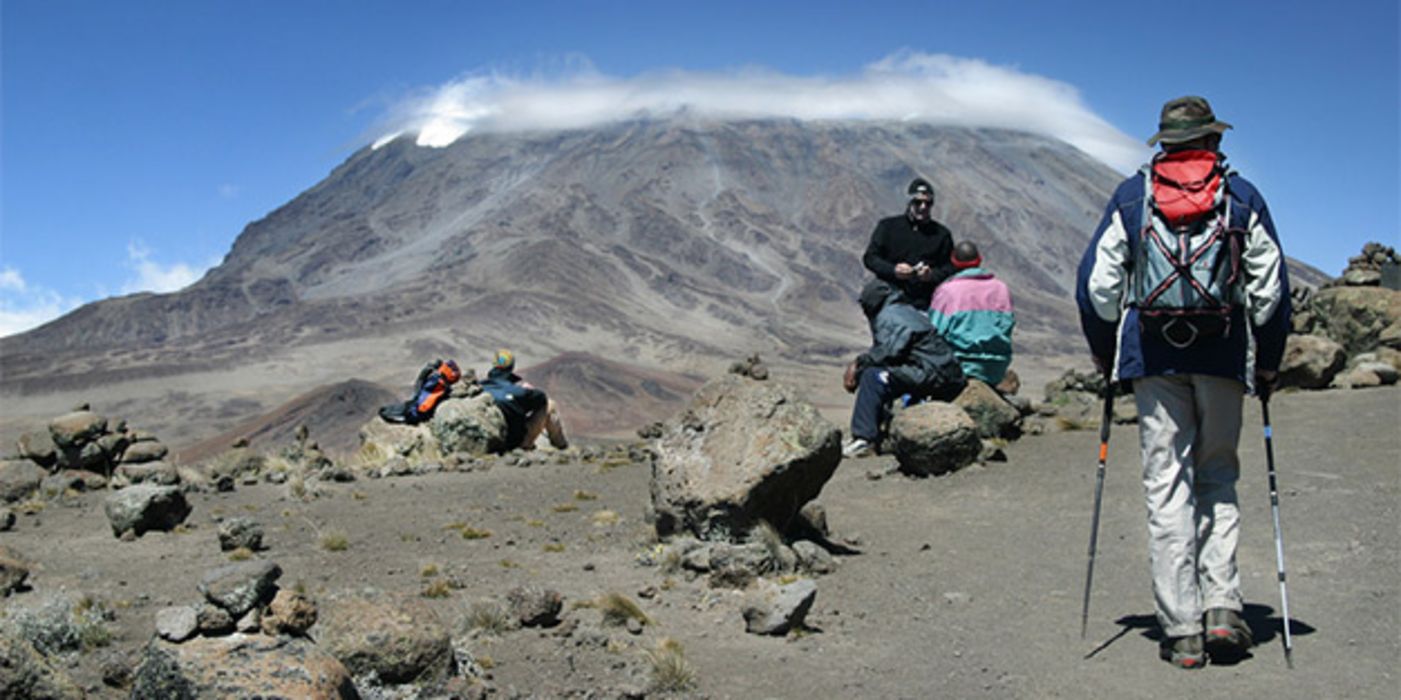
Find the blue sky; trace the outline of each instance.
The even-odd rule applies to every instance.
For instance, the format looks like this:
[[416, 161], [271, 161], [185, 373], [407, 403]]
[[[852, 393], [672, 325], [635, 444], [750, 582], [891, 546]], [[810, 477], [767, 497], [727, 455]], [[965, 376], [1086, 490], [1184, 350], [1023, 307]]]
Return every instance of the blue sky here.
[[78, 2], [70, 0], [0, 0], [0, 335], [25, 329], [87, 301], [140, 290], [170, 291], [188, 283], [222, 258], [242, 228], [314, 185], [356, 149], [399, 127], [446, 122], [451, 133], [496, 127], [516, 117], [602, 119], [578, 106], [589, 102], [655, 109], [694, 97], [738, 113], [930, 118], [961, 123], [992, 122], [1054, 133], [1123, 169], [1143, 154], [1163, 100], [1183, 94], [1204, 94], [1233, 129], [1222, 146], [1234, 164], [1260, 187], [1270, 204], [1287, 253], [1336, 275], [1368, 239], [1400, 246], [1398, 2], [1385, 0], [1314, 3], [1244, 2], [805, 2], [415, 2], [323, 1]]

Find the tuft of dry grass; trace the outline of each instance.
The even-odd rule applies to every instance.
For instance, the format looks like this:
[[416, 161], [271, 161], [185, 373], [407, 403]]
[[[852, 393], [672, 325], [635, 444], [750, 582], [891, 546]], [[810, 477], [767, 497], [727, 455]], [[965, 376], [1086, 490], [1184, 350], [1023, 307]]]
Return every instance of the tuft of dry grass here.
[[559, 553], [565, 551], [565, 546], [562, 542], [554, 542], [545, 543], [542, 547], [542, 550], [549, 553]]
[[685, 657], [682, 645], [673, 638], [665, 637], [658, 641], [655, 647], [642, 652], [651, 670], [652, 684], [653, 689], [659, 692], [679, 692], [693, 687], [697, 681], [695, 669]]
[[595, 607], [601, 611], [603, 624], [617, 626], [625, 625], [629, 619], [634, 619], [644, 625], [652, 624], [652, 620], [640, 607], [637, 603], [630, 598], [620, 593], [610, 592], [595, 600]]
[[430, 563], [423, 566], [420, 571], [420, 578], [430, 578], [438, 575], [439, 571], [439, 567], [435, 563]]
[[580, 501], [592, 501], [597, 500], [598, 496], [597, 494], [583, 490], [574, 490], [573, 495], [574, 499]]
[[516, 569], [520, 568], [520, 564], [512, 560], [508, 559], [502, 559], [499, 563], [500, 566], [505, 569]]
[[530, 527], [537, 528], [542, 527], [546, 524], [543, 520], [537, 519], [525, 519], [524, 524]]
[[421, 592], [421, 596], [428, 598], [443, 598], [448, 597], [451, 593], [451, 588], [447, 580], [442, 578], [435, 578], [424, 586]]
[[344, 533], [337, 531], [328, 531], [320, 535], [319, 543], [322, 548], [328, 551], [336, 552], [345, 551], [349, 546], [349, 542], [348, 538]]
[[566, 513], [578, 511], [578, 506], [573, 503], [562, 503], [552, 506], [552, 510], [556, 513]]
[[601, 510], [594, 513], [592, 519], [594, 526], [605, 527], [614, 525], [619, 522], [621, 518], [617, 512], [609, 510]]
[[228, 559], [236, 562], [249, 560], [254, 556], [254, 552], [250, 549], [246, 547], [239, 547], [229, 552]]
[[[478, 631], [488, 635], [498, 636], [510, 629], [511, 623], [509, 613], [501, 604], [491, 600], [479, 600], [469, 606], [466, 616], [466, 623], [469, 629]], [[480, 657], [477, 662], [481, 665]]]

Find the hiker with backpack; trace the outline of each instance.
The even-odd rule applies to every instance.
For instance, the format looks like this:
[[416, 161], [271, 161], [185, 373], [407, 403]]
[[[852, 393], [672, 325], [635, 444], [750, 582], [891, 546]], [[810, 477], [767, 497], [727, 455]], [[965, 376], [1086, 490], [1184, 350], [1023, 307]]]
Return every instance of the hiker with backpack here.
[[461, 379], [462, 375], [456, 362], [452, 360], [444, 361], [440, 359], [429, 363], [421, 369], [414, 382], [413, 397], [406, 401], [383, 406], [379, 411], [381, 418], [387, 422], [414, 425], [430, 419], [435, 409], [441, 401], [449, 396], [453, 385]]
[[863, 258], [863, 265], [878, 278], [903, 292], [908, 302], [922, 311], [927, 310], [935, 288], [955, 271], [950, 261], [953, 245], [952, 235], [947, 227], [932, 218], [935, 191], [927, 180], [918, 177], [909, 184], [907, 191], [910, 198], [903, 214], [882, 219], [873, 231]]
[[980, 380], [995, 387], [1004, 379], [1012, 358], [1012, 336], [1015, 320], [1010, 292], [1007, 286], [982, 266], [983, 258], [976, 245], [968, 240], [955, 244], [951, 262], [956, 272], [936, 288], [930, 304], [930, 318], [935, 330], [951, 347], [966, 377]]
[[1254, 641], [1241, 615], [1243, 604], [1237, 562], [1239, 515], [1235, 486], [1239, 471], [1237, 451], [1244, 393], [1268, 391], [1276, 379], [1290, 325], [1290, 294], [1285, 259], [1266, 203], [1253, 185], [1228, 167], [1218, 145], [1229, 124], [1217, 120], [1206, 99], [1191, 96], [1171, 100], [1162, 107], [1158, 131], [1147, 144], [1161, 144], [1161, 153], [1117, 188], [1079, 265], [1076, 296], [1082, 326], [1095, 363], [1110, 381], [1131, 383], [1138, 410], [1144, 491], [1148, 514], [1149, 555], [1157, 617], [1164, 633], [1159, 656], [1180, 668], [1199, 668], [1211, 658], [1240, 658]]
[[546, 432], [551, 445], [557, 449], [566, 449], [568, 444], [555, 402], [547, 397], [546, 393], [530, 384], [514, 373], [515, 361], [513, 353], [503, 348], [496, 353], [493, 364], [481, 386], [486, 393], [490, 394], [505, 419], [507, 430], [505, 450], [510, 450], [519, 447], [531, 451], [541, 433]]
[[843, 448], [843, 457], [866, 457], [877, 450], [890, 405], [897, 398], [907, 394], [916, 401], [928, 398], [947, 401], [956, 397], [967, 384], [954, 353], [934, 329], [926, 313], [914, 307], [904, 293], [883, 280], [869, 281], [861, 293], [860, 304], [871, 326], [873, 344], [846, 367], [843, 383], [848, 393], [857, 393], [851, 420], [851, 439]]

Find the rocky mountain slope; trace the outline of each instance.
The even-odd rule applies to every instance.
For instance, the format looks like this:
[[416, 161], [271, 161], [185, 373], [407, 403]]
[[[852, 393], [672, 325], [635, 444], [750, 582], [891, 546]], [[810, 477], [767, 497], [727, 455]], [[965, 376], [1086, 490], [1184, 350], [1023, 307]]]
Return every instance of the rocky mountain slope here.
[[[74, 396], [104, 395], [139, 404], [165, 434], [203, 438], [312, 387], [356, 377], [398, 387], [430, 356], [454, 356], [470, 366], [499, 346], [511, 346], [527, 365], [583, 351], [641, 372], [630, 384], [713, 370], [737, 356], [759, 350], [773, 364], [828, 370], [866, 341], [864, 322], [852, 300], [865, 274], [859, 258], [877, 218], [902, 210], [904, 185], [916, 175], [930, 178], [938, 190], [936, 213], [959, 237], [979, 241], [991, 266], [1012, 286], [1019, 309], [1018, 352], [1026, 361], [1081, 353], [1071, 299], [1073, 268], [1118, 174], [1064, 143], [1023, 133], [898, 123], [712, 122], [681, 118], [626, 123], [593, 130], [471, 136], [443, 149], [417, 147], [407, 138], [358, 151], [320, 183], [243, 231], [222, 263], [185, 291], [164, 295], [140, 294], [96, 302], [28, 333], [0, 340], [0, 394], [22, 404], [6, 420], [47, 413]], [[560, 397], [588, 415], [605, 399], [571, 387]], [[601, 431], [631, 428], [600, 421]], [[598, 367], [597, 376], [615, 375], [618, 369]]]

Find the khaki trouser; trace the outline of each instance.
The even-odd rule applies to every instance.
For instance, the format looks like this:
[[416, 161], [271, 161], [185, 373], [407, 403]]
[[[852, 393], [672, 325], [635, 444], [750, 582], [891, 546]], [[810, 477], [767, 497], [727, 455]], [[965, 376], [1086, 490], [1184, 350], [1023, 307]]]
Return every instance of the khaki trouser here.
[[1148, 514], [1149, 554], [1157, 617], [1167, 637], [1178, 637], [1201, 633], [1203, 610], [1221, 607], [1241, 612], [1243, 606], [1236, 560], [1239, 518], [1235, 485], [1239, 474], [1238, 445], [1244, 387], [1239, 381], [1206, 375], [1175, 375], [1134, 380], [1143, 464], [1143, 483]]
[[542, 432], [547, 432], [550, 444], [557, 449], [565, 449], [568, 445], [562, 422], [559, 418], [555, 402], [551, 399], [547, 399], [547, 405], [541, 410], [537, 410], [527, 421], [526, 430], [522, 445], [526, 450], [533, 449], [538, 438]]

